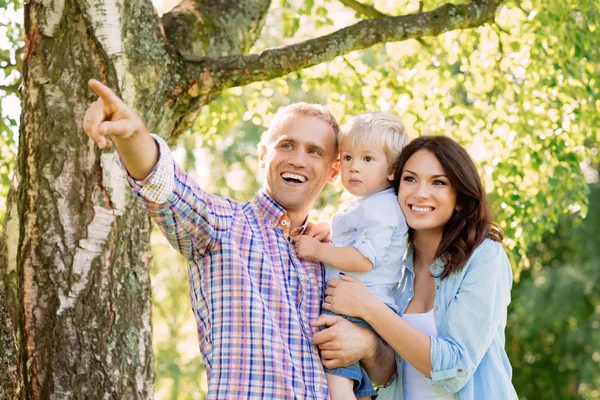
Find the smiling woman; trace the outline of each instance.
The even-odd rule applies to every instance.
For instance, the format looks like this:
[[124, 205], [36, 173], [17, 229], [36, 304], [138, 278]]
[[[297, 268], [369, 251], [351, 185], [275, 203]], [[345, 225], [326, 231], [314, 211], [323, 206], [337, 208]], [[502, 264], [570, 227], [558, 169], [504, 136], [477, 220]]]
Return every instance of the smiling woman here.
[[[370, 294], [362, 282], [349, 276], [328, 282], [324, 308], [341, 314], [364, 319], [398, 355], [398, 377], [392, 385], [380, 392], [379, 399], [481, 399], [517, 399], [511, 380], [511, 367], [504, 348], [506, 320], [513, 275], [506, 254], [501, 245], [502, 233], [492, 221], [481, 179], [474, 163], [463, 148], [446, 136], [417, 137], [404, 149], [394, 169], [394, 187], [398, 194], [398, 201], [409, 226], [409, 244], [396, 299], [398, 314]], [[342, 342], [341, 348], [352, 344]]]

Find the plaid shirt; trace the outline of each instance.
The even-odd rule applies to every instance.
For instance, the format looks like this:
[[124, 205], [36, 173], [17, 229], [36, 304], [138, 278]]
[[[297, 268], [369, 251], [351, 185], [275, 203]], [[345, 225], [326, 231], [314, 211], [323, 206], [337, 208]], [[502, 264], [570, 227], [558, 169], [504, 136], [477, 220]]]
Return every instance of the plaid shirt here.
[[315, 330], [309, 323], [318, 318], [323, 294], [324, 283], [321, 263], [298, 260], [289, 238], [290, 220], [283, 208], [261, 190], [251, 202], [240, 203], [206, 193], [174, 163], [169, 148], [163, 140], [155, 136], [160, 148], [160, 159], [149, 177], [142, 181], [128, 180], [134, 190], [142, 199], [145, 208], [170, 242], [188, 260], [190, 296], [197, 324], [201, 352], [208, 376], [208, 399], [327, 399], [329, 395], [321, 360], [311, 338]]

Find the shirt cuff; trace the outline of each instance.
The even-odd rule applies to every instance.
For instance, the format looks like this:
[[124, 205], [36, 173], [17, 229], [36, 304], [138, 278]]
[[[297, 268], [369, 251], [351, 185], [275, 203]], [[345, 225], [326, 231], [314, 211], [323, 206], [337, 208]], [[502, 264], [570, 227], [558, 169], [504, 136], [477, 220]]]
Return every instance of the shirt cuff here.
[[126, 174], [127, 179], [133, 190], [149, 202], [159, 204], [165, 203], [174, 190], [175, 186], [174, 167], [174, 161], [170, 149], [164, 140], [155, 134], [150, 134], [157, 143], [159, 147], [159, 160], [149, 175], [144, 180], [136, 180], [130, 176], [120, 156], [117, 158], [119, 166]]

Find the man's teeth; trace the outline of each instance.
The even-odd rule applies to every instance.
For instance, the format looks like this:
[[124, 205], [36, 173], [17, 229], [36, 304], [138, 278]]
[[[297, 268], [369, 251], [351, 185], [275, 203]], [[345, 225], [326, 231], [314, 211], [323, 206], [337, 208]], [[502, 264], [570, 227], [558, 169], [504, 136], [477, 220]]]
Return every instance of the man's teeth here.
[[285, 179], [294, 179], [299, 181], [303, 183], [305, 183], [307, 179], [303, 176], [289, 173], [284, 173], [280, 176]]
[[433, 210], [433, 208], [431, 207], [422, 207], [412, 206], [412, 208], [414, 211], [421, 212], [429, 212]]

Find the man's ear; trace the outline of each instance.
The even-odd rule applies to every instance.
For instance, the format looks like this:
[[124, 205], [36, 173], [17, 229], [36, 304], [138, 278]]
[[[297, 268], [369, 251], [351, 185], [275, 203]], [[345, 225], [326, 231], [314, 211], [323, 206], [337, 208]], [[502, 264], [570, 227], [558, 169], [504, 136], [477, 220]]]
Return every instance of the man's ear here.
[[264, 144], [260, 143], [258, 147], [259, 157], [259, 167], [262, 169], [264, 169], [266, 164], [266, 160], [267, 150], [266, 146]]
[[328, 180], [329, 183], [334, 183], [340, 172], [340, 170], [341, 164], [339, 159], [336, 159], [333, 163], [331, 169], [331, 173]]

